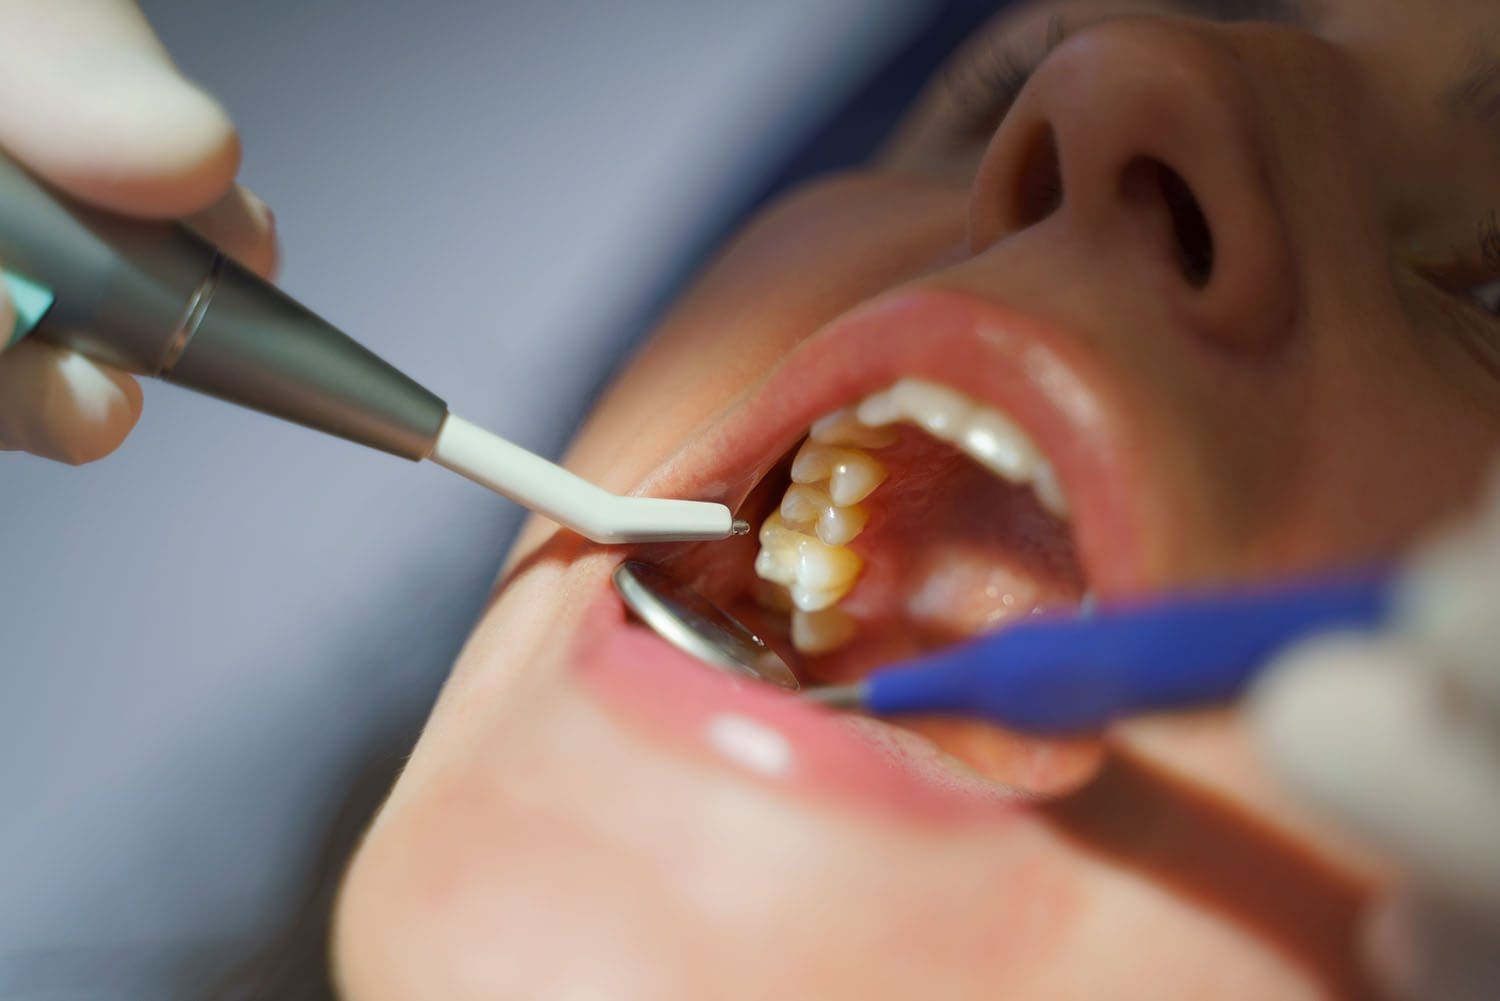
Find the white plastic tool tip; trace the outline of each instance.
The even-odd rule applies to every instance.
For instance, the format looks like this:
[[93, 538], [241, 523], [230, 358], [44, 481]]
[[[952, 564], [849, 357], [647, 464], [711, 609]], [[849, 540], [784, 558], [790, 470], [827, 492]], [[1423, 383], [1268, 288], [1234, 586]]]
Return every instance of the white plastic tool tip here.
[[611, 544], [665, 541], [721, 540], [737, 533], [737, 523], [727, 506], [709, 502], [619, 496], [607, 491], [549, 461], [450, 413], [444, 422], [430, 456], [431, 460], [596, 542]]

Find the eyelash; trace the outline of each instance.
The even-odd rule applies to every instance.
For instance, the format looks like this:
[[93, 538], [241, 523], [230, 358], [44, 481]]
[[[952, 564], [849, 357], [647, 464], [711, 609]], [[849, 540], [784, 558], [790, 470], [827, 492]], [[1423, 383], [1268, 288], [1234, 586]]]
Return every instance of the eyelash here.
[[982, 49], [976, 57], [955, 65], [947, 80], [947, 86], [956, 108], [953, 132], [963, 139], [987, 140], [1004, 119], [1035, 72], [1045, 60], [1068, 36], [1072, 30], [1059, 14], [1048, 19], [1044, 43], [1039, 51], [1025, 52], [1008, 38], [997, 39]]
[[[1500, 274], [1500, 213], [1492, 209], [1479, 223], [1478, 234], [1480, 249], [1480, 262], [1491, 275]], [[1477, 307], [1492, 316], [1500, 317], [1500, 276], [1467, 288], [1462, 294]]]

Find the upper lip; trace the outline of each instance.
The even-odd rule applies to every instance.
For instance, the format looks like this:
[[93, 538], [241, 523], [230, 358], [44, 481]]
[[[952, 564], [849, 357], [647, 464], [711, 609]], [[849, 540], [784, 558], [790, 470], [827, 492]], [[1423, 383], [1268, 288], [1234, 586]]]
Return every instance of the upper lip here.
[[1031, 436], [1052, 464], [1069, 499], [1077, 551], [1092, 590], [1103, 597], [1140, 589], [1147, 574], [1131, 487], [1139, 472], [1131, 468], [1117, 415], [1108, 413], [1100, 381], [1065, 330], [1011, 307], [956, 291], [922, 288], [893, 292], [851, 311], [802, 342], [736, 404], [639, 485], [637, 494], [715, 499], [735, 508], [819, 417], [884, 388], [903, 377], [916, 376], [944, 383], [1007, 414]]

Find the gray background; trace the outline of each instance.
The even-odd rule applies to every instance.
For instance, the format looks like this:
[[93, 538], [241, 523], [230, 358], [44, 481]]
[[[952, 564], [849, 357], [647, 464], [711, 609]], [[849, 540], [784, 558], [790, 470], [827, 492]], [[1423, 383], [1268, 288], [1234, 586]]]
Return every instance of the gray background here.
[[[116, 456], [85, 470], [63, 469], [26, 456], [0, 455], [0, 993], [0, 997], [160, 997], [213, 971], [285, 917], [312, 862], [318, 837], [363, 758], [419, 719], [479, 607], [518, 512], [465, 481], [152, 384], [139, 431]], [[277, 210], [285, 254], [283, 286], [448, 398], [454, 409], [544, 453], [555, 453], [621, 340], [683, 256], [893, 44], [913, 20], [912, 0], [397, 2], [150, 0], [143, 5], [179, 62], [227, 103], [246, 139], [243, 178]]]

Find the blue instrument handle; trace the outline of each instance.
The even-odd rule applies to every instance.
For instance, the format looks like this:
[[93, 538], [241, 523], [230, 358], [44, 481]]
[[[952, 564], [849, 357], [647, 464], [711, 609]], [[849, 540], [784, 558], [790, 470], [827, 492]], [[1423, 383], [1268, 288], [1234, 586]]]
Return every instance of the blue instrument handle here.
[[877, 715], [932, 714], [983, 718], [1025, 732], [1061, 732], [1097, 729], [1123, 716], [1231, 702], [1278, 649], [1307, 634], [1338, 628], [1370, 628], [1385, 622], [1390, 608], [1390, 579], [1382, 573], [1334, 579], [1191, 593], [1142, 603], [1101, 608], [1088, 617], [1043, 615], [923, 659], [880, 670], [865, 680], [864, 705]]

